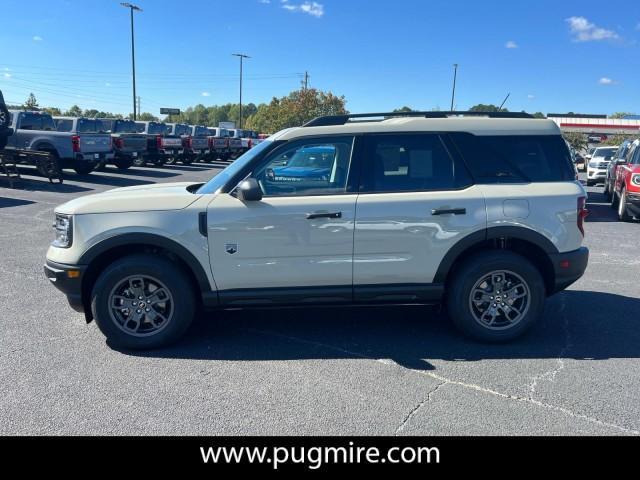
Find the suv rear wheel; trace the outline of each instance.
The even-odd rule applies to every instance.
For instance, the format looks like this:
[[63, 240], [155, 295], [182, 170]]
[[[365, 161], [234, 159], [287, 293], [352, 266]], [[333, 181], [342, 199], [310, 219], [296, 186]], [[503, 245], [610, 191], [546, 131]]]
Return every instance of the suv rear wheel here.
[[141, 254], [125, 257], [111, 264], [99, 277], [93, 289], [91, 301], [92, 312], [100, 329], [112, 346], [134, 349], [145, 349], [163, 347], [175, 342], [182, 336], [192, 322], [195, 312], [195, 301], [190, 281], [182, 270], [168, 260], [154, 256]]
[[465, 335], [481, 341], [494, 342], [508, 341], [521, 335], [533, 325], [542, 315], [546, 293], [545, 285], [540, 272], [525, 258], [508, 250], [482, 252], [469, 258], [456, 270], [450, 283], [447, 298], [447, 309], [453, 322]]
[[96, 163], [80, 160], [74, 162], [73, 167], [77, 174], [84, 175], [89, 174], [95, 170], [97, 165]]

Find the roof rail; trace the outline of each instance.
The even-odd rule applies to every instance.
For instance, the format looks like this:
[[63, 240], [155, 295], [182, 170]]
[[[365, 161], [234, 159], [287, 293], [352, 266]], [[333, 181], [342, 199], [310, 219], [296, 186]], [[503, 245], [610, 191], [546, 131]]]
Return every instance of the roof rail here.
[[[353, 119], [372, 119], [360, 121], [381, 121], [393, 117], [410, 117], [433, 118], [446, 118], [458, 116], [474, 116], [481, 117], [514, 119], [521, 118], [529, 119], [534, 118], [532, 115], [524, 112], [489, 112], [467, 111], [411, 111], [407, 112], [368, 113], [355, 114], [331, 115], [318, 117], [304, 124], [302, 127], [343, 125]], [[377, 120], [373, 120], [377, 117], [382, 117]]]

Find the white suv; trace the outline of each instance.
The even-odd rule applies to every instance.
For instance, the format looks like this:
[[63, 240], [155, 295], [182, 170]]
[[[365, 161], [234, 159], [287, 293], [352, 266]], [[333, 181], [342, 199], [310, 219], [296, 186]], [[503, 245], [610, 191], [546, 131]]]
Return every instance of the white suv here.
[[571, 284], [584, 274], [589, 252], [582, 246], [586, 191], [576, 179], [569, 152], [556, 123], [519, 114], [467, 114], [435, 112], [401, 114], [343, 115], [318, 118], [301, 127], [284, 130], [263, 141], [205, 184], [174, 183], [122, 188], [73, 200], [56, 209], [56, 237], [47, 254], [46, 275], [67, 296], [71, 305], [95, 321], [113, 346], [129, 348], [154, 348], [176, 341], [189, 326], [198, 307], [220, 311], [244, 306], [405, 303], [430, 304], [444, 302], [455, 325], [469, 336], [486, 341], [505, 341], [524, 333], [541, 315], [545, 298]]
[[604, 147], [599, 147], [595, 149], [590, 160], [589, 160], [587, 168], [587, 185], [591, 186], [597, 183], [606, 183], [606, 178], [608, 166], [618, 150], [619, 146], [608, 146]]

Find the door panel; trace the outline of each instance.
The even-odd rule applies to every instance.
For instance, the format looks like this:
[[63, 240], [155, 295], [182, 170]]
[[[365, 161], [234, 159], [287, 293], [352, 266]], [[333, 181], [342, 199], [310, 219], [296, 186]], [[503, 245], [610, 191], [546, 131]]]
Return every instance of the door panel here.
[[[460, 191], [388, 193], [378, 194], [360, 194], [357, 204], [357, 220], [354, 241], [354, 284], [357, 291], [357, 285], [392, 284], [425, 284], [432, 283], [441, 260], [454, 244], [467, 235], [486, 228], [486, 214], [484, 197], [477, 185]], [[456, 210], [458, 214], [452, 213], [437, 214], [439, 210]]]
[[283, 288], [322, 286], [347, 286], [350, 296], [352, 281], [353, 231], [356, 194], [295, 197], [265, 197], [261, 201], [243, 202], [229, 194], [219, 194], [208, 207], [208, 232], [211, 265], [219, 290]]

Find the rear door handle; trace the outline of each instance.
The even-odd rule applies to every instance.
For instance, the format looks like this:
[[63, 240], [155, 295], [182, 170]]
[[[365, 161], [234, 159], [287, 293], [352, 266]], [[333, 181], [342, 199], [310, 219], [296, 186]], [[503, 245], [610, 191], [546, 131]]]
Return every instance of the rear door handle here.
[[435, 216], [440, 215], [445, 215], [449, 214], [458, 215], [465, 215], [466, 213], [466, 208], [454, 208], [452, 209], [432, 209], [431, 214]]
[[306, 215], [306, 218], [310, 220], [313, 219], [324, 218], [335, 219], [342, 218], [342, 212], [318, 212], [314, 213], [310, 213]]

